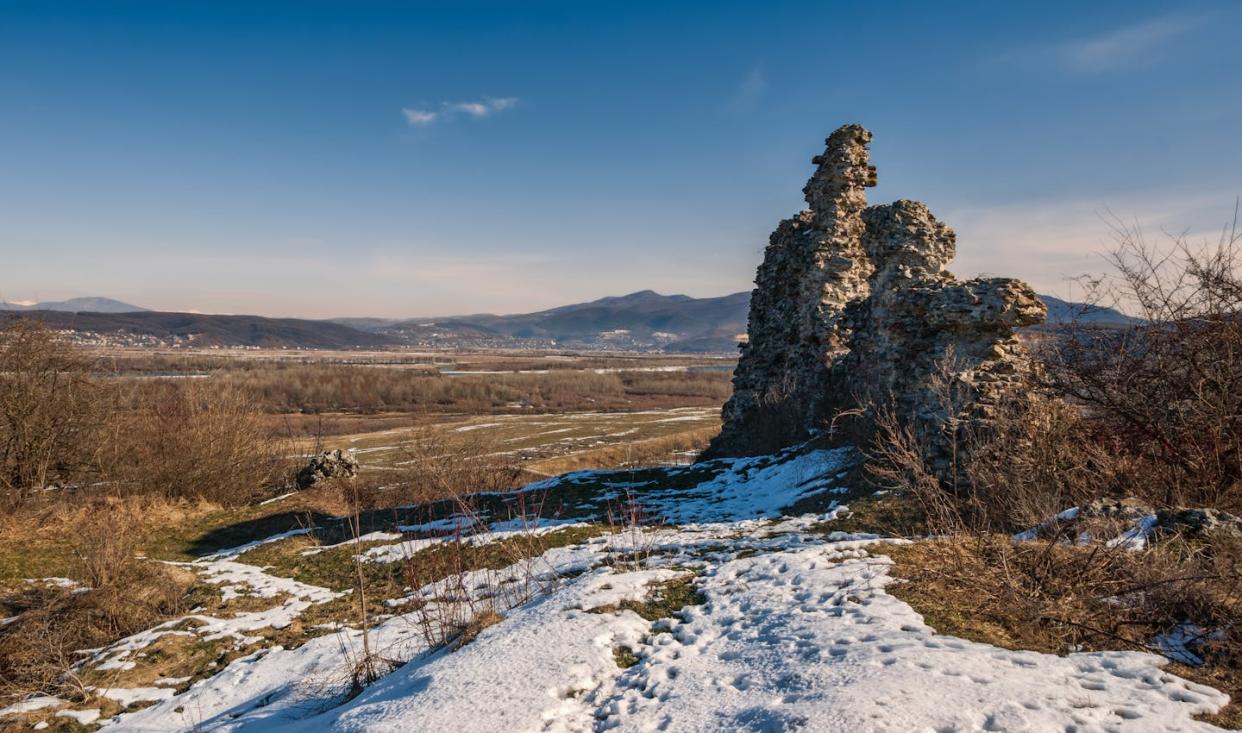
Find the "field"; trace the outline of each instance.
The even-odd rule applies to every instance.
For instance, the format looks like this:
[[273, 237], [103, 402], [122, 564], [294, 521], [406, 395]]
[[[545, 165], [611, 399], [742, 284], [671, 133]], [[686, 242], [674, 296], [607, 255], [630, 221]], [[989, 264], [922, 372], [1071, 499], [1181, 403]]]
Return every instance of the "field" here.
[[[261, 424], [296, 468], [310, 452], [339, 448], [355, 452], [363, 485], [382, 488], [419, 483], [420, 462], [434, 463], [448, 454], [494, 471], [511, 488], [569, 470], [645, 467], [688, 464], [719, 428], [719, 410], [728, 394], [732, 361], [724, 358], [510, 352], [428, 353], [401, 351], [348, 351], [96, 349], [86, 353], [107, 380], [139, 394], [163, 386], [237, 386], [257, 396]], [[187, 558], [204, 548], [250, 531], [283, 531], [312, 516], [339, 514], [337, 497], [308, 493], [274, 502], [232, 508], [211, 500], [158, 508], [166, 515], [140, 533], [139, 549], [156, 557]], [[58, 539], [65, 530], [59, 518], [35, 532], [13, 523], [0, 543], [0, 588], [44, 575], [74, 575], [80, 571], [74, 548]], [[52, 507], [47, 517], [64, 510]]]
[[[430, 424], [332, 436], [330, 446], [352, 449], [359, 460], [363, 476], [397, 470], [418, 459], [411, 455], [411, 446], [430, 430], [442, 436], [447, 449], [457, 455], [474, 448], [484, 456], [519, 461], [524, 473], [536, 478], [584, 468], [644, 466], [655, 463], [676, 464], [692, 462], [700, 444], [720, 429], [719, 409], [710, 407], [682, 407], [630, 412], [579, 412], [529, 415], [494, 415], [447, 419]], [[298, 444], [310, 453], [322, 439], [304, 438]]]
[[433, 434], [457, 455], [464, 452], [520, 464], [524, 476], [535, 478], [577, 468], [605, 468], [689, 462], [719, 427], [719, 409], [729, 394], [732, 360], [719, 357], [672, 357], [655, 355], [474, 352], [219, 350], [197, 351], [120, 349], [102, 350], [96, 355], [120, 379], [140, 384], [145, 380], [198, 379], [237, 386], [258, 396], [273, 432], [292, 439], [299, 454], [334, 448], [354, 450], [366, 475], [374, 477], [412, 463], [411, 446]]

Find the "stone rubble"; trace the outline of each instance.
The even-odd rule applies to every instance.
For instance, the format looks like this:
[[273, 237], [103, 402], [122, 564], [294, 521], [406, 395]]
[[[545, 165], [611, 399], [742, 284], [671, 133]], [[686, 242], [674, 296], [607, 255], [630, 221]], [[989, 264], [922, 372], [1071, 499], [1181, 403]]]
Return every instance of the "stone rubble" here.
[[[1005, 396], [1022, 394], [1029, 363], [1014, 334], [1015, 329], [1043, 322], [1046, 308], [1027, 284], [1010, 278], [981, 278], [960, 282], [945, 268], [955, 253], [955, 234], [921, 203], [905, 200], [868, 208], [864, 190], [877, 182], [875, 169], [869, 162], [870, 132], [857, 125], [845, 125], [829, 136], [825, 153], [812, 159], [817, 168], [803, 191], [810, 208], [780, 223], [770, 238], [751, 299], [747, 343], [743, 344], [734, 379], [734, 394], [723, 410], [724, 428], [708, 450], [707, 457], [761, 454], [802, 441], [828, 426], [840, 414], [885, 404], [934, 444], [947, 418], [944, 402], [933, 387], [936, 373], [945, 374], [968, 408], [960, 413], [983, 419], [989, 405]], [[942, 477], [949, 466], [946, 447], [927, 458]]]
[[307, 489], [324, 480], [335, 478], [352, 478], [358, 476], [359, 464], [351, 452], [335, 449], [323, 451], [310, 457], [309, 462], [297, 473], [296, 482], [298, 489]]

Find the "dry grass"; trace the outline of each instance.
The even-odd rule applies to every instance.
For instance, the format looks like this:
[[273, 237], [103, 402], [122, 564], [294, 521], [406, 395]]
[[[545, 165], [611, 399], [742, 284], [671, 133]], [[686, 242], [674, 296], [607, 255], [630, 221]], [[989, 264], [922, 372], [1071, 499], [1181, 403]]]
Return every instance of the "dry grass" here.
[[494, 609], [486, 609], [471, 618], [454, 642], [455, 647], [459, 648], [474, 641], [482, 631], [503, 621], [505, 616]]
[[186, 548], [193, 543], [195, 534], [210, 530], [209, 523], [233, 521], [238, 510], [227, 510], [211, 502], [137, 495], [122, 497], [99, 497], [78, 502], [45, 503], [24, 507], [12, 513], [0, 515], [0, 590], [24, 579], [57, 576], [74, 578], [90, 585], [122, 559], [143, 552], [169, 558], [188, 559]]
[[[1206, 660], [1202, 667], [1173, 666], [1175, 673], [1228, 692], [1235, 701], [1242, 700], [1242, 643], [1237, 636], [1242, 627], [1242, 543], [1222, 538], [1208, 546], [1172, 540], [1140, 552], [1094, 545], [1078, 546], [1057, 543], [1015, 542], [1004, 535], [977, 535], [919, 542], [884, 549], [896, 562], [891, 574], [905, 581], [888, 586], [888, 591], [914, 607], [937, 631], [1008, 648], [1063, 654], [1077, 650], [1131, 649], [1153, 651], [1153, 638], [1185, 622], [1224, 633], [1222, 640], [1206, 640], [1196, 652]], [[1242, 707], [1236, 702], [1211, 719], [1214, 723], [1236, 728], [1242, 725]]]
[[0, 704], [6, 704], [32, 694], [48, 694], [79, 700], [89, 697], [87, 684], [73, 667], [81, 659], [80, 650], [100, 647], [189, 610], [185, 593], [195, 581], [195, 574], [151, 563], [130, 561], [125, 567], [111, 567], [107, 584], [82, 591], [34, 583], [0, 599], [6, 617], [16, 618], [0, 628]]
[[711, 439], [720, 431], [715, 426], [613, 445], [534, 462], [526, 466], [527, 470], [534, 472], [537, 476], [546, 476], [587, 469], [638, 468], [670, 464], [680, 455], [696, 455], [706, 448]]

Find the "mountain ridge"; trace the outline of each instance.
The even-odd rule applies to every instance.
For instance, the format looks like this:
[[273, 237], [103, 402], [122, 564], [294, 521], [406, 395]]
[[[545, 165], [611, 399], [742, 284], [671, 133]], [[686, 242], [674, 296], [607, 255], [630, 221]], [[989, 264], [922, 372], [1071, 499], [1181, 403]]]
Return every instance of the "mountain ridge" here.
[[[434, 318], [385, 319], [364, 317], [327, 319], [270, 318], [262, 316], [184, 313], [141, 310], [117, 312], [39, 309], [38, 305], [0, 308], [0, 323], [19, 317], [35, 318], [53, 328], [91, 334], [111, 334], [120, 341], [171, 343], [199, 346], [227, 346], [324, 349], [417, 346], [432, 348], [524, 348], [659, 351], [687, 353], [733, 353], [740, 336], [746, 333], [750, 294], [747, 290], [719, 297], [696, 298], [682, 294], [664, 295], [650, 289], [522, 314], [480, 314]], [[1041, 294], [1049, 309], [1049, 326], [1056, 326], [1081, 313], [1084, 321], [1096, 325], [1125, 325], [1135, 320], [1113, 309], [1086, 306]], [[100, 298], [74, 298], [58, 304], [82, 304], [103, 301], [133, 306]]]
[[149, 309], [133, 305], [110, 298], [98, 296], [88, 296], [72, 298], [60, 301], [53, 301], [30, 303], [13, 303], [5, 301], [0, 301], [0, 311], [16, 311], [20, 312], [35, 311], [114, 313], [149, 312]]

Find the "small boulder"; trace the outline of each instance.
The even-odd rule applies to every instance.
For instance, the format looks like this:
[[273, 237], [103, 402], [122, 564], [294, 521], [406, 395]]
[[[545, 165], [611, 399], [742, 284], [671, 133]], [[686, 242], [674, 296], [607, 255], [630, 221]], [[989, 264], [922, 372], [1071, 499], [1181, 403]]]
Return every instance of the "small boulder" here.
[[1210, 508], [1187, 508], [1174, 511], [1165, 511], [1158, 513], [1157, 530], [1162, 533], [1179, 534], [1188, 538], [1198, 538], [1218, 534], [1226, 534], [1242, 538], [1242, 519], [1229, 513]]
[[336, 449], [324, 451], [318, 454], [311, 456], [307, 464], [297, 473], [296, 482], [298, 489], [306, 489], [326, 479], [339, 478], [352, 478], [357, 476], [359, 467], [358, 462], [351, 452]]
[[1091, 501], [1081, 506], [1078, 513], [1078, 518], [1094, 518], [1101, 517], [1133, 522], [1156, 513], [1150, 506], [1136, 499], [1127, 497], [1123, 498], [1103, 497]]

